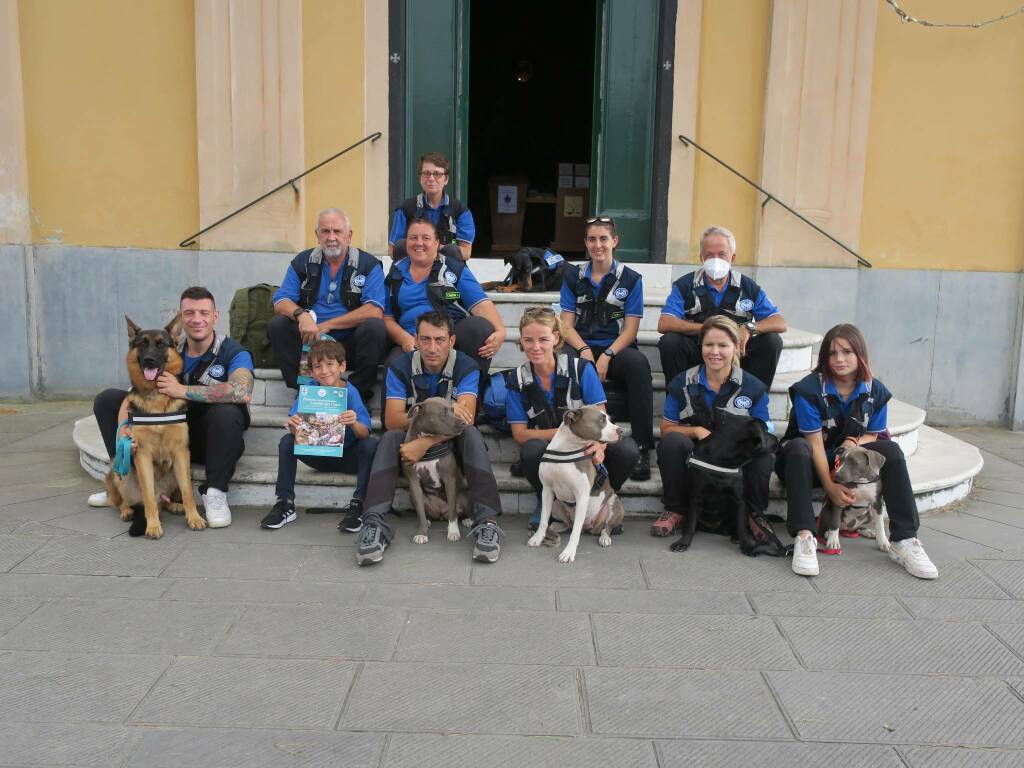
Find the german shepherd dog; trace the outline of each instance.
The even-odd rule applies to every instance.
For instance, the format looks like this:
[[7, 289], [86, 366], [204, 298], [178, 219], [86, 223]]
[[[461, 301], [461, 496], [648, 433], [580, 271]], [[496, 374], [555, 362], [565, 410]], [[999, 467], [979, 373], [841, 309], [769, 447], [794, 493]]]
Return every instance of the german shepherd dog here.
[[[206, 527], [206, 521], [197, 513], [191, 481], [188, 424], [184, 421], [165, 424], [132, 423], [133, 452], [132, 467], [128, 475], [122, 478], [110, 470], [105, 479], [110, 505], [119, 510], [122, 520], [134, 520], [129, 533], [136, 536], [142, 533], [140, 511], [144, 510], [145, 537], [159, 539], [164, 533], [158, 516], [161, 495], [169, 496], [176, 490], [180, 493], [181, 503], [166, 503], [168, 511], [185, 514], [189, 529], [200, 530]], [[164, 329], [142, 330], [126, 315], [129, 344], [126, 362], [132, 386], [127, 397], [129, 417], [135, 414], [154, 416], [176, 414], [186, 410], [187, 402], [159, 394], [156, 384], [159, 375], [166, 371], [179, 376], [183, 368], [183, 360], [176, 348], [181, 330], [180, 313]]]

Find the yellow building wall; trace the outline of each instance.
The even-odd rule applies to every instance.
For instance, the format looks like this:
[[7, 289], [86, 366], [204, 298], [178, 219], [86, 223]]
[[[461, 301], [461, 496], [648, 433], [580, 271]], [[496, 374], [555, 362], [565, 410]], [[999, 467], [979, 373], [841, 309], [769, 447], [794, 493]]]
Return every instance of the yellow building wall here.
[[[765, 87], [770, 36], [771, 0], [714, 0], [703, 4], [697, 130], [697, 141], [745, 175], [756, 180], [760, 173]], [[719, 225], [730, 229], [737, 237], [737, 264], [752, 264], [755, 250], [755, 228], [759, 202], [756, 191], [702, 154], [696, 160], [695, 187], [691, 241], [694, 245], [690, 261], [696, 260], [699, 234], [710, 225]]]
[[19, 10], [29, 182], [33, 242], [42, 243], [170, 248], [198, 227], [198, 211], [193, 0], [91, 0], [82, 3], [65, 0], [20, 0]]
[[[1024, 270], [1024, 17], [977, 29], [931, 29], [902, 22], [885, 7], [878, 14], [860, 251], [879, 268], [1015, 271]], [[968, 22], [1000, 15], [1010, 9], [1004, 0], [916, 0], [913, 15], [935, 21]]]
[[[364, 137], [364, 17], [363, 0], [302, 0], [305, 156], [307, 168]], [[354, 228], [353, 244], [365, 244], [365, 233], [358, 231], [364, 215], [364, 149], [358, 148], [316, 171], [305, 179], [307, 231], [307, 246], [316, 245], [314, 230], [318, 212], [329, 207], [339, 207], [349, 215]]]

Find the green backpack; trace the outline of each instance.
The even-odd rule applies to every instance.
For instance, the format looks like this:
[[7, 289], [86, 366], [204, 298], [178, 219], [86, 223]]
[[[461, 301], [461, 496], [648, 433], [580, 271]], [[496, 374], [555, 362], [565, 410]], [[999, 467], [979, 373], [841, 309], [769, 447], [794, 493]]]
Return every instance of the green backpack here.
[[256, 368], [278, 368], [267, 334], [267, 324], [274, 315], [272, 296], [278, 287], [264, 283], [236, 290], [229, 309], [230, 336], [249, 350]]

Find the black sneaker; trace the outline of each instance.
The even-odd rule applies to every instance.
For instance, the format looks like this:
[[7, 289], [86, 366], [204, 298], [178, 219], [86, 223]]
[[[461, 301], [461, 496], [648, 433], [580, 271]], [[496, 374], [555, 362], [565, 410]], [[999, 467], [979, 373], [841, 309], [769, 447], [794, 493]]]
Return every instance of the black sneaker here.
[[293, 500], [278, 498], [270, 513], [263, 518], [260, 524], [262, 529], [274, 530], [278, 529], [291, 522], [295, 521], [297, 517]]
[[635, 481], [648, 481], [651, 477], [650, 454], [649, 450], [642, 449], [636, 464], [629, 478]]
[[474, 528], [469, 535], [476, 535], [473, 553], [473, 559], [483, 562], [493, 563], [499, 558], [500, 550], [500, 537], [504, 534], [494, 521], [487, 520]]
[[344, 516], [337, 526], [338, 530], [343, 533], [358, 533], [362, 526], [362, 507], [363, 503], [361, 499], [353, 498], [344, 510]]
[[372, 523], [362, 527], [356, 553], [356, 563], [361, 566], [376, 563], [382, 560], [384, 552], [388, 545], [379, 526]]

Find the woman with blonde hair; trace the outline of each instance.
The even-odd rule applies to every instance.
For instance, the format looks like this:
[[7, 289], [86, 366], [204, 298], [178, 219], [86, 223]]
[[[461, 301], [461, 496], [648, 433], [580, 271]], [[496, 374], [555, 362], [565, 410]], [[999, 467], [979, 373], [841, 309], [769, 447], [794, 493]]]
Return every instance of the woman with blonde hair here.
[[[662, 477], [665, 512], [652, 524], [652, 536], [668, 536], [680, 527], [689, 510], [689, 483], [687, 461], [697, 441], [707, 438], [716, 427], [719, 410], [753, 417], [769, 424], [768, 390], [761, 381], [741, 368], [739, 355], [740, 333], [738, 325], [731, 319], [717, 314], [704, 322], [697, 338], [704, 362], [678, 375], [667, 385], [658, 456], [659, 469]], [[743, 467], [743, 498], [758, 530], [751, 529], [757, 538], [763, 539], [771, 530], [765, 518], [769, 497], [769, 483], [774, 461], [771, 453], [755, 457]]]
[[[566, 411], [591, 404], [605, 410], [606, 397], [593, 363], [563, 352], [563, 326], [557, 315], [547, 307], [532, 307], [525, 310], [520, 321], [520, 345], [527, 359], [509, 379], [506, 410], [513, 438], [520, 447], [520, 462], [523, 474], [538, 494], [543, 490], [538, 474], [541, 456], [561, 424]], [[639, 453], [636, 444], [629, 436], [611, 444], [590, 443], [585, 450], [596, 465], [605, 464], [613, 490], [618, 492], [635, 465]]]

